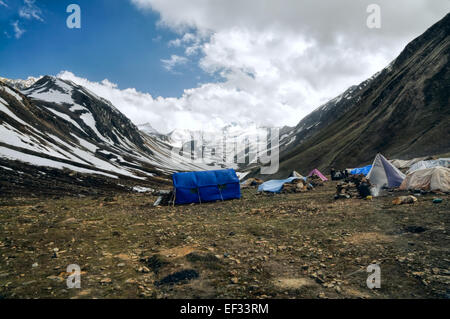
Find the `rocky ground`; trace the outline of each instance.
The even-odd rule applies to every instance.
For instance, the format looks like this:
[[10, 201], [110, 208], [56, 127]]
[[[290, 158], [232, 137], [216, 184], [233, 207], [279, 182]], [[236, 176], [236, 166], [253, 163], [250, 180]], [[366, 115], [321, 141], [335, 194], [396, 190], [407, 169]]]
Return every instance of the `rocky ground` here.
[[[155, 197], [142, 194], [119, 194], [115, 196], [75, 197], [0, 197], [0, 298], [450, 298], [450, 246], [449, 227], [450, 195], [431, 195], [419, 196], [417, 204], [392, 205], [393, 195], [371, 201], [358, 199], [334, 200], [336, 182], [328, 182], [323, 186], [307, 193], [285, 194], [272, 196], [256, 195], [255, 189], [245, 189], [242, 200], [175, 207], [153, 207]], [[81, 268], [81, 289], [68, 289], [66, 285], [66, 269], [69, 264], [78, 264]], [[367, 289], [367, 265], [377, 262], [381, 268], [381, 289]], [[437, 196], [443, 199], [443, 203], [435, 204], [431, 201]]]

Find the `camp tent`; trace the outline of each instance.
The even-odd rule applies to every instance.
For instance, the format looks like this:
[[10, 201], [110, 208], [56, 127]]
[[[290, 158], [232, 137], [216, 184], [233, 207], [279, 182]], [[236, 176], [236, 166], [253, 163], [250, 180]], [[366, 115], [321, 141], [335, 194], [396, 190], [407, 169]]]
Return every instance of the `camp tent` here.
[[374, 196], [378, 196], [380, 190], [384, 187], [399, 187], [403, 181], [405, 177], [403, 173], [388, 161], [383, 155], [377, 154], [373, 163], [372, 168], [368, 174], [367, 177], [373, 187], [372, 192]]
[[391, 163], [396, 167], [400, 169], [405, 169], [409, 168], [417, 162], [429, 159], [428, 157], [419, 157], [421, 158], [416, 158], [409, 160], [402, 160], [398, 159], [390, 160]]
[[239, 179], [233, 169], [229, 169], [227, 170], [174, 173], [172, 177], [175, 195], [175, 203], [178, 204], [201, 203], [221, 200], [238, 199], [241, 197]]
[[436, 167], [440, 166], [443, 167], [449, 168], [450, 166], [450, 158], [441, 158], [436, 160], [420, 161], [412, 165], [407, 172], [407, 173], [411, 173], [418, 170]]
[[294, 170], [291, 174], [290, 177], [293, 177], [304, 178], [301, 174]]
[[260, 185], [258, 189], [258, 192], [265, 192], [280, 193], [282, 189], [284, 184], [289, 183], [293, 181], [302, 178], [294, 177], [289, 177], [289, 178], [282, 180], [270, 180]]
[[314, 176], [315, 175], [319, 177], [322, 181], [328, 181], [328, 179], [317, 169], [315, 169], [311, 171], [308, 175], [308, 177]]
[[418, 170], [408, 174], [402, 183], [400, 187], [401, 190], [430, 190], [435, 191], [450, 192], [450, 169], [442, 167], [431, 168]]
[[350, 171], [350, 174], [355, 175], [363, 174], [365, 177], [369, 173], [372, 167], [372, 165], [367, 165], [367, 166], [359, 168], [355, 168]]

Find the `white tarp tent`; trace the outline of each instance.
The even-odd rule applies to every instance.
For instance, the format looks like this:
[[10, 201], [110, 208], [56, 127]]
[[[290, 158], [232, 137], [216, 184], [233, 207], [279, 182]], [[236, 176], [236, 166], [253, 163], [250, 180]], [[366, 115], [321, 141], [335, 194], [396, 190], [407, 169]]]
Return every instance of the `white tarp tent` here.
[[402, 160], [398, 159], [390, 160], [391, 163], [396, 167], [400, 169], [404, 169], [409, 168], [416, 163], [420, 161], [423, 161], [428, 159], [428, 157], [419, 157], [421, 158], [416, 158], [409, 160]]
[[411, 166], [407, 172], [408, 174], [418, 170], [436, 167], [440, 166], [448, 168], [450, 167], [450, 158], [441, 158], [436, 160], [420, 161]]
[[402, 183], [400, 187], [401, 190], [428, 190], [435, 191], [450, 192], [450, 168], [438, 167], [430, 168], [418, 170], [408, 174]]
[[396, 187], [400, 186], [406, 176], [398, 169], [393, 165], [381, 154], [377, 154], [373, 163], [372, 168], [368, 174], [367, 178], [372, 185], [372, 196], [379, 196], [380, 190], [384, 187]]

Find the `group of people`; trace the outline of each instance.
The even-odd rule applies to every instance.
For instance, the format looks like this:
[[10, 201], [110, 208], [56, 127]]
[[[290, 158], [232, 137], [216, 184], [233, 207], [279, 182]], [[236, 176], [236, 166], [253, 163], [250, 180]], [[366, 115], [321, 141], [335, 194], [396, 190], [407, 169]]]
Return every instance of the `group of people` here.
[[333, 168], [331, 168], [330, 175], [332, 180], [341, 180], [349, 177], [349, 174], [347, 170], [336, 170]]

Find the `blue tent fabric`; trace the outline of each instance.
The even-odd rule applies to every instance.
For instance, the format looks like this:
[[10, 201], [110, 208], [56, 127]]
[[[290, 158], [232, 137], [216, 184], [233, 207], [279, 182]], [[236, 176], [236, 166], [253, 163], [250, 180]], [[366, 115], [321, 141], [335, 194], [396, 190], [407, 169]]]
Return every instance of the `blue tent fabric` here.
[[[263, 191], [265, 192], [280, 193], [285, 183], [289, 183], [296, 179], [300, 179], [302, 178], [294, 177], [290, 177], [290, 178], [282, 180], [270, 180], [260, 185], [258, 189], [258, 193]], [[305, 177], [304, 180], [306, 180]]]
[[362, 174], [366, 177], [372, 168], [372, 165], [367, 165], [367, 166], [359, 168], [356, 168], [350, 171], [350, 174], [355, 175]]
[[175, 204], [184, 204], [208, 202], [221, 200], [238, 199], [241, 197], [239, 179], [233, 169], [226, 170], [174, 173], [172, 176], [173, 182], [176, 197]]

